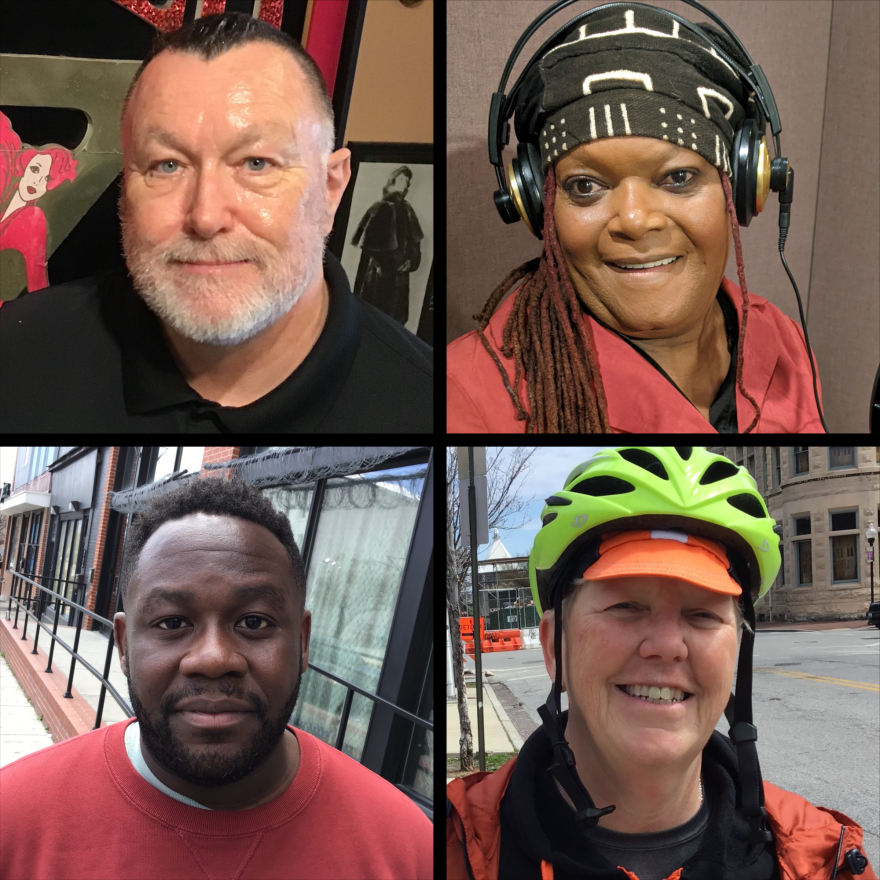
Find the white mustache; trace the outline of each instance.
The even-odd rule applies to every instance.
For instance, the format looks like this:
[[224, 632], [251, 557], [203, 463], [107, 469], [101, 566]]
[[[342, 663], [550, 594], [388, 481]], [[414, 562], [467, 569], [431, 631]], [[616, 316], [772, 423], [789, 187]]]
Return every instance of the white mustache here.
[[189, 255], [180, 255], [175, 254], [167, 256], [169, 261], [194, 262], [234, 262], [246, 260], [254, 260], [254, 256], [236, 255], [209, 255], [203, 254]]
[[[259, 262], [259, 257], [252, 254], [236, 253], [231, 252], [217, 253], [202, 252], [172, 249], [174, 245], [165, 251], [165, 259], [169, 262], [227, 262], [250, 261]], [[193, 246], [195, 242], [183, 241], [181, 246], [186, 247]], [[218, 246], [218, 242], [213, 242], [214, 246]]]

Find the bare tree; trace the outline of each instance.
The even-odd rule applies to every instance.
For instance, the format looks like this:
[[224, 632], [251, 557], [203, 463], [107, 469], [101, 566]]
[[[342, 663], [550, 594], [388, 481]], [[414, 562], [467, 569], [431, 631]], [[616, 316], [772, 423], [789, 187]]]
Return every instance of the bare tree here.
[[[464, 771], [473, 771], [473, 744], [463, 677], [463, 654], [461, 642], [459, 619], [461, 615], [461, 590], [470, 566], [470, 546], [462, 546], [456, 447], [447, 447], [447, 538], [446, 553], [447, 579], [446, 583], [447, 609], [451, 634], [454, 675], [457, 692], [461, 732], [460, 745], [460, 768]], [[532, 472], [529, 461], [537, 449], [517, 447], [487, 447], [488, 528], [518, 528], [528, 520], [528, 514], [523, 512], [534, 498], [520, 498], [518, 494], [523, 479]], [[470, 584], [477, 585], [477, 578], [471, 575]], [[479, 638], [479, 625], [475, 624], [475, 635]], [[478, 603], [478, 591], [475, 590], [474, 603]]]

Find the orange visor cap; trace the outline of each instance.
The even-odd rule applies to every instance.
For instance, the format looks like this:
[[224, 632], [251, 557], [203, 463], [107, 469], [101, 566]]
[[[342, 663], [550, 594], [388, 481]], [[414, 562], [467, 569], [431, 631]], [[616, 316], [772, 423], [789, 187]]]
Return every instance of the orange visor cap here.
[[646, 530], [608, 533], [602, 537], [599, 550], [599, 559], [582, 574], [586, 581], [644, 575], [675, 577], [712, 591], [733, 596], [741, 595], [741, 587], [729, 573], [730, 565], [726, 550], [720, 543], [677, 530]]

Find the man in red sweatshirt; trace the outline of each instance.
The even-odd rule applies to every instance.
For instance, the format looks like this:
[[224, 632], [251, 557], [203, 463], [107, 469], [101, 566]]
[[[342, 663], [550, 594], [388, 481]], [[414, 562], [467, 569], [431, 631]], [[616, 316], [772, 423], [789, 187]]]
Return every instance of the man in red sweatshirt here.
[[114, 615], [114, 634], [135, 717], [61, 742], [12, 762], [0, 771], [0, 876], [5, 880], [227, 878], [263, 880], [270, 878], [428, 878], [432, 876], [432, 823], [416, 805], [387, 781], [338, 750], [289, 723], [308, 661], [311, 614], [305, 607], [305, 574], [289, 522], [258, 489], [236, 480], [193, 479], [177, 490], [155, 498], [130, 526], [120, 587], [125, 611]]

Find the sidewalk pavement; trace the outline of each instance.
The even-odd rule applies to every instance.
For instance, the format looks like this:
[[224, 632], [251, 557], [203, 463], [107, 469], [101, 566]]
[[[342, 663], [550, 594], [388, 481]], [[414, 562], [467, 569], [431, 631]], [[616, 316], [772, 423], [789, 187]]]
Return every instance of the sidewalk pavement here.
[[54, 744], [51, 734], [18, 682], [5, 658], [0, 655], [0, 768], [26, 755]]
[[[493, 693], [489, 678], [484, 674], [483, 692], [485, 696], [484, 711], [484, 739], [486, 753], [518, 752], [522, 746], [522, 740], [506, 713]], [[764, 621], [757, 624], [757, 632], [806, 632], [837, 629], [851, 629], [868, 628], [865, 620], [844, 620], [842, 621], [781, 623]], [[458, 744], [461, 736], [457, 701], [447, 700], [447, 727], [448, 761], [458, 758]], [[468, 712], [475, 752], [477, 747], [477, 718], [476, 689], [471, 674], [468, 688]], [[468, 656], [466, 665], [473, 669], [473, 660]], [[447, 776], [447, 783], [452, 779]]]
[[[483, 689], [484, 701], [483, 715], [484, 733], [485, 754], [518, 752], [524, 743], [498, 700], [484, 675]], [[456, 760], [459, 755], [458, 749], [461, 732], [457, 700], [447, 700], [447, 760]], [[474, 749], [476, 752], [478, 743], [477, 709], [476, 686], [467, 685], [468, 696], [467, 703]], [[452, 779], [447, 777], [447, 783]]]
[[[483, 709], [484, 743], [486, 754], [518, 752], [522, 747], [523, 742], [515, 727], [493, 692], [489, 679], [484, 672], [483, 685], [484, 705]], [[447, 760], [455, 760], [459, 755], [459, 744], [461, 733], [457, 699], [447, 700]], [[473, 658], [466, 656], [465, 669], [472, 674], [466, 676], [468, 714], [475, 751], [478, 743], [477, 701]]]
[[[41, 719], [35, 701], [29, 698], [5, 657], [0, 657], [0, 767], [26, 755], [54, 744], [65, 737], [54, 737], [48, 732], [47, 718]], [[73, 688], [80, 700], [57, 700], [63, 709], [76, 715], [80, 726], [86, 731], [94, 726], [100, 694], [101, 685], [97, 678], [81, 664], [77, 663], [74, 676]], [[52, 674], [44, 673], [52, 640], [41, 630], [39, 640], [39, 673], [56, 694], [63, 694], [66, 690], [72, 656], [58, 645], [53, 653]], [[103, 671], [108, 641], [107, 635], [82, 628], [77, 652], [96, 669]], [[108, 678], [123, 699], [129, 699], [127, 681], [120, 667], [117, 648], [114, 644]], [[102, 717], [102, 727], [132, 717], [123, 710], [108, 691], [105, 695]], [[18, 641], [23, 631], [23, 614], [19, 613], [19, 629], [14, 631], [17, 649], [30, 655], [33, 645], [34, 623], [29, 621], [27, 642]], [[75, 639], [75, 627], [58, 625], [57, 635], [72, 647]], [[11, 626], [12, 620], [6, 622], [6, 601], [0, 607], [0, 618], [5, 626]]]

